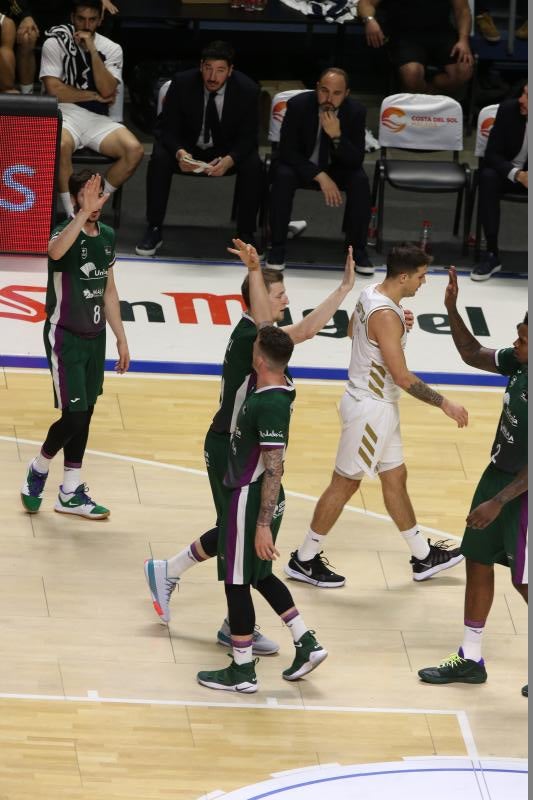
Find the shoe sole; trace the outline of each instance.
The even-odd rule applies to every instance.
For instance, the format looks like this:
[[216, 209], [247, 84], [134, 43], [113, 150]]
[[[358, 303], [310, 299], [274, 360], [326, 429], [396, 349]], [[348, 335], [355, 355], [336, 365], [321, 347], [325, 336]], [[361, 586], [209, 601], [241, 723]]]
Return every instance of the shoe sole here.
[[488, 280], [495, 274], [501, 271], [502, 268], [500, 264], [499, 266], [495, 268], [489, 273], [482, 275], [476, 275], [473, 273], [471, 273], [470, 277], [472, 281], [478, 282], [482, 282]]
[[282, 677], [286, 680], [291, 681], [295, 681], [308, 674], [318, 667], [328, 656], [328, 651], [324, 650], [320, 650], [311, 653], [309, 661], [302, 665], [298, 671], [289, 676], [282, 673]]
[[109, 510], [104, 514], [94, 514], [92, 515], [81, 512], [75, 509], [59, 507], [55, 505], [54, 511], [58, 513], [68, 514], [72, 515], [76, 515], [86, 519], [99, 520], [105, 519], [109, 517], [111, 512]]
[[[252, 648], [252, 655], [256, 656], [260, 656], [273, 655], [279, 652], [279, 646], [276, 647], [276, 649], [257, 649], [254, 645]], [[232, 648], [231, 642], [227, 642], [222, 639], [217, 637], [217, 644], [218, 644], [226, 648]]]
[[444, 564], [438, 565], [428, 570], [423, 573], [417, 574], [413, 573], [413, 581], [421, 582], [430, 578], [434, 575], [446, 570], [454, 566], [464, 560], [464, 556], [462, 554], [458, 556], [451, 559]]
[[357, 274], [363, 275], [370, 276], [374, 275], [375, 271], [375, 268], [371, 268], [359, 267], [356, 264], [356, 268], [355, 270]]
[[[167, 626], [170, 620], [170, 612], [165, 619], [165, 617], [160, 604], [157, 598], [157, 589], [155, 577], [155, 570], [152, 568], [152, 573], [154, 577], [154, 585], [152, 583], [149, 566], [150, 560], [146, 560], [144, 564], [144, 572], [150, 593], [154, 610], [158, 617], [159, 622], [163, 625]], [[155, 593], [154, 590], [154, 586], [155, 584]]]
[[216, 690], [222, 690], [240, 693], [253, 693], [257, 692], [258, 688], [257, 684], [253, 684], [246, 682], [232, 686], [227, 686], [196, 678], [199, 684], [208, 688]]
[[155, 247], [155, 248], [148, 250], [144, 250], [140, 248], [136, 247], [135, 251], [137, 255], [146, 256], [151, 256], [155, 255], [158, 250], [159, 250], [163, 243], [162, 239]]
[[345, 585], [346, 579], [338, 582], [321, 582], [309, 577], [302, 573], [295, 571], [287, 565], [284, 568], [285, 574], [292, 579], [310, 584], [319, 588], [340, 588]]
[[478, 677], [474, 676], [470, 678], [453, 679], [445, 678], [440, 679], [436, 678], [429, 679], [426, 677], [424, 677], [418, 673], [421, 681], [429, 684], [440, 685], [444, 685], [454, 683], [477, 684], [481, 684], [486, 682], [488, 676], [482, 676]]

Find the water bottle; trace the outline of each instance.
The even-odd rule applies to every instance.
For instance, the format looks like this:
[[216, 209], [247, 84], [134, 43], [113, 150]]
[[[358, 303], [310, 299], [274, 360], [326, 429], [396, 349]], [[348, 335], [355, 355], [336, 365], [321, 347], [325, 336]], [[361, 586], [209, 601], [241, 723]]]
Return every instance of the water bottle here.
[[419, 246], [426, 254], [431, 255], [432, 250], [431, 239], [431, 222], [425, 219], [422, 224]]
[[367, 238], [367, 246], [376, 246], [377, 236], [377, 207], [371, 207], [371, 215], [369, 223]]

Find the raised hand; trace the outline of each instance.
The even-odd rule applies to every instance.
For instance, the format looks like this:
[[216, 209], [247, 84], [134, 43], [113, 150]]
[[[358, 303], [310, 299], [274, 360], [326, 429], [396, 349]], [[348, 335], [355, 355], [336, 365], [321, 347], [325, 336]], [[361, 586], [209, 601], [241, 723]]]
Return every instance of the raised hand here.
[[90, 215], [100, 210], [108, 199], [110, 195], [101, 191], [101, 177], [98, 173], [91, 176], [84, 186], [79, 195], [80, 199], [80, 207], [82, 211]]
[[448, 271], [449, 279], [445, 292], [444, 305], [445, 303], [446, 308], [450, 310], [455, 309], [458, 295], [458, 285], [456, 269], [454, 266], [450, 266]]
[[228, 252], [239, 257], [243, 264], [247, 267], [249, 271], [257, 270], [261, 268], [259, 257], [256, 248], [252, 245], [246, 243], [239, 239], [236, 238], [232, 240], [234, 248], [227, 247]]

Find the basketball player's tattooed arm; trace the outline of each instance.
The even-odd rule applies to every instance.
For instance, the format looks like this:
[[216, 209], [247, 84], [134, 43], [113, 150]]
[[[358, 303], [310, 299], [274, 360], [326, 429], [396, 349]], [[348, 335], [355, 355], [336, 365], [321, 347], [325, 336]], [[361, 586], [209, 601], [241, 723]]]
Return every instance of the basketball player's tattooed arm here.
[[503, 506], [510, 501], [528, 490], [528, 466], [526, 465], [506, 487], [489, 500], [484, 502], [472, 510], [466, 520], [468, 526], [477, 529], [484, 529], [497, 518]]
[[463, 361], [469, 365], [490, 372], [499, 373], [495, 361], [495, 350], [483, 347], [467, 328], [457, 309], [458, 285], [455, 267], [449, 267], [449, 281], [446, 288], [444, 300], [448, 315], [453, 341]]
[[402, 344], [403, 326], [397, 313], [391, 309], [376, 310], [371, 316], [368, 323], [368, 335], [371, 340], [377, 341], [382, 356], [386, 366], [395, 384], [412, 396], [421, 401], [439, 408], [449, 417], [457, 422], [458, 427], [465, 427], [468, 423], [468, 413], [465, 408], [437, 392], [421, 380], [408, 369]]
[[271, 523], [278, 499], [283, 469], [283, 448], [279, 447], [267, 450], [262, 448], [262, 453], [265, 470], [261, 490], [261, 503], [256, 526], [255, 547], [257, 555], [264, 560], [276, 560], [280, 553], [274, 546], [271, 529]]

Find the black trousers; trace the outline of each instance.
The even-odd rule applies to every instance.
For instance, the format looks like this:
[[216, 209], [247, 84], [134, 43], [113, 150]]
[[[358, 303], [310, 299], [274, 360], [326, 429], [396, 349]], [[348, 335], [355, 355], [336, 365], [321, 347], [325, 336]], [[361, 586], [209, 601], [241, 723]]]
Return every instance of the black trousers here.
[[479, 174], [479, 201], [480, 217], [489, 250], [491, 249], [491, 239], [493, 243], [492, 247], [497, 246], [497, 240], [500, 224], [500, 203], [502, 195], [510, 193], [527, 195], [527, 190], [519, 183], [515, 183], [506, 178], [502, 178], [498, 172], [491, 167], [483, 166]]
[[[160, 227], [165, 218], [173, 175], [180, 172], [175, 156], [171, 155], [161, 143], [155, 141], [152, 155], [147, 170], [147, 220], [149, 225]], [[237, 174], [237, 231], [242, 234], [253, 233], [255, 230], [261, 194], [262, 165], [258, 152], [254, 151], [225, 174]], [[224, 155], [213, 148], [206, 150], [194, 147], [191, 152], [192, 157], [208, 162], [219, 155]], [[195, 175], [189, 172], [186, 177], [209, 177], [204, 175]], [[211, 181], [218, 180], [210, 177]]]
[[[351, 244], [356, 249], [362, 249], [366, 246], [371, 204], [369, 180], [363, 167], [351, 170], [332, 163], [325, 171], [346, 195], [346, 203], [343, 226], [346, 236], [347, 244]], [[283, 162], [278, 162], [275, 167], [270, 198], [271, 259], [276, 262], [285, 260], [285, 247], [295, 191], [300, 188], [319, 189], [318, 183], [313, 180], [309, 182], [302, 181], [294, 169]]]

